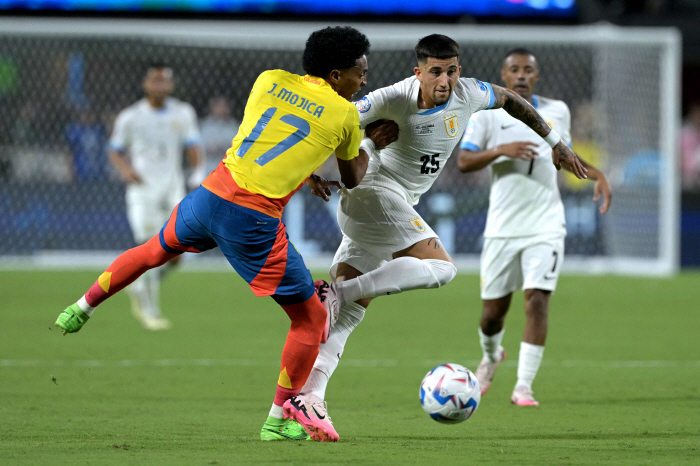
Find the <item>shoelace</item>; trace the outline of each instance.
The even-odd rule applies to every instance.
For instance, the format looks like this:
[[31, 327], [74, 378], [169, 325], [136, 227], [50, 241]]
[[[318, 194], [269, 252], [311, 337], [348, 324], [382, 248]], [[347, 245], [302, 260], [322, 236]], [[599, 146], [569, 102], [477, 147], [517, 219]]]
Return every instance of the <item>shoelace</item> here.
[[325, 420], [332, 424], [332, 421], [330, 416], [328, 413], [327, 408], [327, 404], [325, 400], [320, 402], [312, 401], [310, 400], [306, 402], [311, 405], [312, 408], [318, 407], [319, 408], [322, 415], [326, 414], [325, 415]]

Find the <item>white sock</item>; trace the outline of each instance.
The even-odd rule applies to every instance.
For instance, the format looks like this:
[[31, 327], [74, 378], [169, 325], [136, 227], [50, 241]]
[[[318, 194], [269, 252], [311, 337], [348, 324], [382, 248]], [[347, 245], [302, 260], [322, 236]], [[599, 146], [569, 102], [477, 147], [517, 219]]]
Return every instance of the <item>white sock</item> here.
[[533, 381], [534, 381], [542, 360], [544, 350], [544, 346], [535, 345], [525, 342], [521, 342], [518, 366], [516, 387], [523, 386], [531, 390]]
[[96, 307], [93, 307], [88, 304], [85, 298], [85, 296], [84, 296], [79, 299], [77, 303], [81, 310], [90, 317], [91, 317]]
[[397, 294], [406, 291], [417, 289], [437, 288], [444, 285], [453, 279], [457, 271], [455, 266], [450, 262], [432, 259], [423, 260], [412, 257], [400, 257], [389, 262], [375, 270], [354, 279], [342, 282], [336, 284], [339, 302], [341, 306], [345, 303], [352, 302], [365, 298], [373, 298], [384, 295]]
[[278, 406], [273, 403], [271, 409], [268, 416], [279, 419], [283, 419], [283, 408], [282, 406]]
[[162, 275], [159, 266], [159, 268], [150, 269], [142, 275], [147, 278], [147, 281], [148, 292], [150, 296], [151, 310], [150, 317], [157, 318], [162, 317], [160, 306], [160, 284]]
[[365, 314], [365, 308], [354, 302], [343, 305], [340, 310], [338, 319], [335, 325], [331, 331], [327, 342], [320, 345], [320, 351], [310, 375], [301, 391], [305, 395], [313, 395], [325, 400], [325, 393], [329, 379], [338, 365], [341, 357], [347, 340], [350, 334], [361, 322]]
[[480, 327], [478, 331], [481, 346], [483, 351], [484, 356], [488, 358], [492, 362], [497, 362], [500, 357], [499, 351], [498, 350], [501, 344], [505, 329], [504, 328], [499, 332], [493, 335], [489, 336], [484, 334]]
[[127, 287], [127, 291], [132, 301], [132, 307], [137, 307], [140, 314], [147, 316], [153, 315], [150, 288], [149, 283], [150, 281], [145, 272], [142, 276], [137, 279]]

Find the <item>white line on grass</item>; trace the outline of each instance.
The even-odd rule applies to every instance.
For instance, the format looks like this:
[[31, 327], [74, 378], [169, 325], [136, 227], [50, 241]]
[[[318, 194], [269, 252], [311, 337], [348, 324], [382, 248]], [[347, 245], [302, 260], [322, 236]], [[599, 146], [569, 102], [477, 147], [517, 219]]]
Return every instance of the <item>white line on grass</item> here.
[[[92, 367], [170, 367], [192, 366], [245, 367], [265, 367], [279, 365], [277, 361], [250, 360], [244, 359], [157, 359], [151, 360], [143, 359], [107, 360], [27, 360], [1, 359], [0, 367], [52, 367], [59, 366]], [[543, 366], [569, 368], [640, 368], [700, 368], [700, 360], [564, 360], [562, 361], [543, 361]], [[420, 366], [425, 367], [433, 367], [445, 363], [447, 360], [425, 360], [421, 361], [411, 360], [381, 359], [344, 359], [340, 365], [347, 367], [372, 368]], [[478, 360], [459, 361], [459, 363], [475, 369], [480, 364]], [[503, 364], [510, 367], [517, 367], [517, 361], [509, 360]]]

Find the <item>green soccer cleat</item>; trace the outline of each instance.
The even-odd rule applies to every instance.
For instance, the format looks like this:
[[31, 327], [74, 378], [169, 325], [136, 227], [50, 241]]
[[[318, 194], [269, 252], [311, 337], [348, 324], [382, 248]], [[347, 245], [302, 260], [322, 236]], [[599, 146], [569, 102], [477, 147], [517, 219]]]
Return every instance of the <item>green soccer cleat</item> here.
[[64, 336], [68, 333], [73, 333], [78, 332], [90, 317], [81, 310], [77, 303], [75, 303], [63, 311], [59, 316], [55, 323], [56, 326], [61, 328]]
[[311, 438], [302, 425], [295, 421], [290, 419], [279, 419], [272, 417], [268, 417], [262, 428], [260, 436], [262, 441], [289, 440], [310, 440]]

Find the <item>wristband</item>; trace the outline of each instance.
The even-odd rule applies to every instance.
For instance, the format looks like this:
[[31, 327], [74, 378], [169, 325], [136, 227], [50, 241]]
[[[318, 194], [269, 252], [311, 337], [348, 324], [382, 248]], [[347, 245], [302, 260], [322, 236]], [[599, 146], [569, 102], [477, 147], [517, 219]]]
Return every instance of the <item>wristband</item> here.
[[369, 138], [365, 138], [361, 141], [360, 148], [361, 149], [368, 153], [368, 155], [376, 151], [376, 147], [373, 141]]
[[543, 138], [553, 149], [561, 140], [561, 137], [557, 132], [552, 129], [548, 134], [547, 136]]

